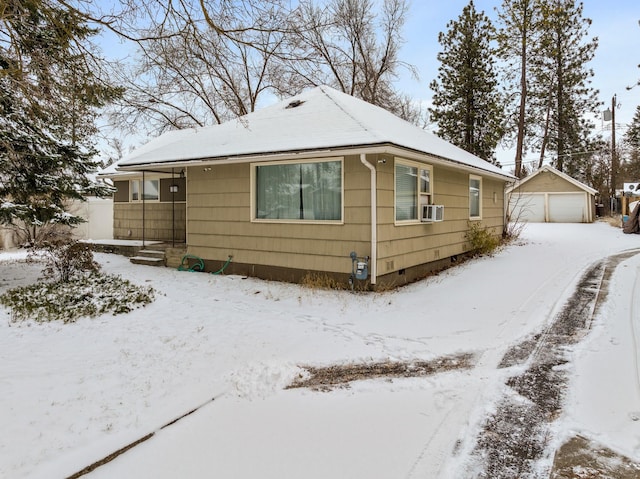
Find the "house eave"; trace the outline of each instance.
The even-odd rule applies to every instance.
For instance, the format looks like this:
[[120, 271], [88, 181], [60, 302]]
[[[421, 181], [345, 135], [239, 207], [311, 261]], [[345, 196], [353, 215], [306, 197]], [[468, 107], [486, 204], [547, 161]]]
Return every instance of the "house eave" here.
[[354, 145], [316, 149], [304, 149], [292, 151], [240, 155], [221, 157], [213, 157], [179, 160], [170, 160], [163, 162], [150, 162], [132, 163], [116, 168], [120, 172], [135, 172], [150, 171], [157, 172], [162, 171], [169, 172], [173, 169], [197, 166], [204, 166], [266, 162], [293, 159], [312, 156], [316, 158], [352, 155], [363, 153], [368, 154], [386, 154], [403, 157], [427, 163], [450, 167], [506, 181], [512, 181], [516, 179], [513, 175], [506, 173], [498, 173], [451, 159], [389, 143], [381, 143], [366, 145]]

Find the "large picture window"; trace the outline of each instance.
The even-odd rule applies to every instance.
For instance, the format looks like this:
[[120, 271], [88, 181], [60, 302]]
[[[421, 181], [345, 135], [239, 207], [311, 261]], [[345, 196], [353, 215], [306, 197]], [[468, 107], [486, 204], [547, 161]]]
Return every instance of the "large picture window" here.
[[482, 179], [478, 176], [470, 175], [469, 180], [469, 213], [470, 219], [481, 219], [482, 197]]
[[325, 161], [255, 165], [255, 219], [261, 219], [327, 221], [342, 221], [342, 160], [337, 160]]
[[419, 205], [431, 204], [432, 171], [431, 167], [427, 165], [422, 165], [396, 160], [395, 167], [395, 220], [399, 222], [408, 221], [419, 221]]

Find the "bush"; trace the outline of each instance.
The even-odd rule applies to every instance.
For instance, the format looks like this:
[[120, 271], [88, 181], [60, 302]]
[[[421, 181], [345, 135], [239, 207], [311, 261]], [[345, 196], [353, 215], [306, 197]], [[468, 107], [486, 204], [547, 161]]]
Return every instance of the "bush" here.
[[491, 255], [500, 245], [500, 237], [494, 236], [488, 228], [483, 228], [480, 223], [474, 222], [469, 224], [469, 228], [465, 236], [466, 240], [470, 242], [471, 252], [474, 255]]
[[73, 279], [68, 281], [42, 282], [29, 286], [12, 289], [0, 296], [0, 303], [7, 307], [11, 308], [11, 321], [16, 322], [31, 319], [38, 322], [61, 321], [65, 323], [75, 322], [79, 317], [94, 317], [110, 312], [114, 315], [128, 312], [152, 302], [154, 298], [155, 292], [152, 287], [141, 288], [118, 276], [94, 274]]
[[507, 221], [505, 225], [503, 232], [503, 238], [505, 242], [511, 242], [515, 241], [519, 238], [527, 223], [514, 221]]
[[34, 250], [30, 255], [30, 260], [44, 261], [44, 268], [42, 272], [44, 278], [56, 282], [67, 282], [75, 278], [78, 278], [87, 273], [94, 273], [98, 272], [100, 267], [98, 263], [94, 261], [93, 253], [88, 244], [63, 238], [56, 241], [46, 242], [41, 245], [39, 249]]

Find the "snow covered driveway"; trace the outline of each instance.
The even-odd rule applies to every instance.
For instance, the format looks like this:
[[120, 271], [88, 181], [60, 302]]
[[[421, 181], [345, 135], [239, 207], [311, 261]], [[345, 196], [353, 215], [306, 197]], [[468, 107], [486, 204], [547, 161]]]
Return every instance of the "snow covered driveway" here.
[[[152, 285], [159, 293], [154, 304], [124, 316], [105, 316], [72, 324], [10, 324], [8, 311], [0, 309], [6, 320], [0, 321], [0, 477], [65, 478], [198, 406], [207, 405], [85, 477], [154, 478], [194, 477], [271, 478], [295, 477], [372, 478], [455, 477], [470, 466], [463, 439], [477, 434], [503, 392], [507, 372], [497, 367], [508, 348], [545, 328], [572, 294], [580, 278], [590, 265], [606, 256], [640, 246], [640, 235], [627, 235], [605, 223], [588, 224], [529, 224], [520, 241], [493, 257], [475, 260], [428, 279], [393, 292], [361, 295], [344, 292], [314, 291], [293, 285], [137, 266], [116, 255], [96, 255], [105, 268], [137, 283]], [[610, 293], [586, 339], [575, 346], [570, 391], [550, 444], [580, 432], [636, 459], [640, 457], [640, 423], [634, 419], [640, 408], [637, 349], [640, 304], [629, 299], [637, 296], [640, 255], [622, 262], [611, 278]], [[358, 362], [429, 360], [458, 353], [475, 353], [476, 367], [419, 378], [362, 381], [328, 392], [283, 388], [301, 374], [300, 365], [325, 365]], [[0, 291], [36, 280], [39, 271], [0, 253]]]

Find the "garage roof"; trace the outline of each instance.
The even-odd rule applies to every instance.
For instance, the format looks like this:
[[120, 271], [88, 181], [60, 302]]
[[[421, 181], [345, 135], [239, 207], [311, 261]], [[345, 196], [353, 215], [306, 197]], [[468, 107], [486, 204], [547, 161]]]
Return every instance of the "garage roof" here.
[[540, 174], [544, 172], [550, 172], [560, 177], [568, 182], [585, 191], [591, 194], [595, 194], [599, 192], [595, 189], [579, 181], [555, 168], [550, 165], [544, 165], [532, 174], [526, 177], [509, 188], [507, 189], [507, 193], [511, 193], [515, 189], [517, 189]]

